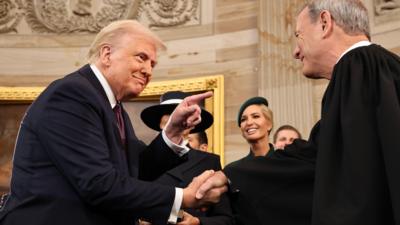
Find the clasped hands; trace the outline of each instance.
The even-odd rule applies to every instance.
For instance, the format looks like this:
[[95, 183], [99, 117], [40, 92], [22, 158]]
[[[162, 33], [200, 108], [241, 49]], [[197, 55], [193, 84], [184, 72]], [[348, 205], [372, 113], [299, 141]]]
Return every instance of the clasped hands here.
[[[182, 208], [200, 208], [218, 202], [222, 194], [227, 191], [227, 177], [220, 171], [216, 172], [212, 170], [207, 170], [200, 175], [194, 178], [190, 184], [185, 188], [183, 190], [183, 195]], [[186, 97], [175, 109], [165, 127], [165, 132], [168, 138], [173, 142], [177, 144], [180, 144], [182, 140], [182, 133], [188, 129], [192, 129], [201, 122], [201, 109], [198, 104], [205, 99], [210, 97], [213, 95], [211, 91]]]
[[226, 177], [222, 171], [218, 171], [216, 172], [212, 170], [207, 170], [200, 175], [194, 178], [190, 184], [187, 187], [183, 189], [183, 195], [182, 208], [199, 208], [207, 206], [219, 202], [220, 198], [223, 193], [227, 191], [227, 184], [228, 182]]

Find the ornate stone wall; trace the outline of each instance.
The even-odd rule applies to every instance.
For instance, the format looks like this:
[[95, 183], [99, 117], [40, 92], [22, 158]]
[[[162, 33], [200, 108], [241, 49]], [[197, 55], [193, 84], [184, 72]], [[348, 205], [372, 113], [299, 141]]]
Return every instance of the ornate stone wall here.
[[374, 3], [374, 14], [377, 16], [382, 16], [390, 14], [394, 14], [400, 12], [400, 1], [398, 0], [374, 0], [373, 5]]
[[[302, 77], [298, 64], [291, 58], [294, 9], [302, 0], [139, 0], [0, 0], [0, 86], [43, 86], [85, 64], [85, 55], [97, 29], [114, 18], [135, 18], [151, 27], [166, 43], [168, 50], [160, 55], [158, 64], [154, 72], [154, 80], [158, 81], [219, 74], [223, 74], [225, 79], [225, 158], [228, 163], [248, 154], [248, 145], [242, 137], [236, 122], [237, 111], [244, 100], [255, 95], [262, 95], [268, 98], [275, 113], [275, 127], [287, 122], [299, 127], [307, 137], [309, 129], [320, 114], [320, 100], [325, 88], [326, 82], [312, 82]], [[397, 4], [399, 0], [392, 1], [364, 0], [371, 14], [372, 37], [373, 41], [399, 53], [400, 22]]]
[[[100, 20], [95, 23], [88, 22], [103, 12], [110, 10], [120, 10], [117, 14], [123, 18], [135, 18], [151, 27], [166, 43], [168, 47], [167, 51], [160, 54], [159, 61], [153, 76], [155, 81], [222, 74], [225, 78], [225, 156], [226, 162], [230, 162], [248, 153], [247, 144], [240, 136], [240, 132], [236, 124], [236, 115], [241, 103], [246, 99], [257, 94], [257, 66], [258, 37], [257, 26], [258, 0], [236, 0], [232, 1], [220, 0], [178, 0], [120, 1], [100, 0], [92, 1], [66, 0], [62, 1], [52, 0], [0, 0], [0, 26], [2, 30], [0, 36], [0, 86], [45, 86], [54, 80], [61, 77], [86, 63], [85, 56], [89, 45], [93, 39], [95, 29], [101, 25]], [[52, 8], [59, 10], [57, 15], [42, 11], [56, 4], [61, 4]], [[35, 23], [27, 21], [29, 7], [35, 8], [31, 13]], [[69, 26], [67, 21], [74, 19], [71, 23], [76, 24], [80, 21], [80, 29], [73, 28], [78, 26]], [[45, 14], [53, 16], [49, 23], [47, 18]], [[37, 24], [37, 28], [33, 28], [33, 24]], [[59, 23], [53, 24], [58, 19]]]
[[35, 34], [47, 34], [96, 33], [103, 27], [112, 21], [124, 19], [137, 19], [143, 23], [151, 27], [172, 27], [180, 25], [200, 25], [200, 0], [96, 0], [98, 1], [89, 0], [0, 0], [0, 33]]

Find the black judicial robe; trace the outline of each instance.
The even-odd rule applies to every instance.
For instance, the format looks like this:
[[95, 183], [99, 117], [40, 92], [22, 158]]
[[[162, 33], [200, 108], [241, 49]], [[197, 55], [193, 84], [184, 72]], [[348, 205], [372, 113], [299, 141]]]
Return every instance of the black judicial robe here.
[[316, 175], [312, 225], [355, 225], [400, 224], [400, 81], [400, 58], [396, 55], [379, 46], [373, 44], [366, 47], [361, 47], [351, 50], [342, 57], [334, 68], [332, 78], [323, 97], [320, 128], [313, 138], [318, 138], [318, 153], [316, 167]]
[[283, 150], [271, 151], [264, 157], [260, 156], [256, 157], [251, 153], [247, 156], [226, 166], [224, 171], [230, 181], [230, 198], [236, 224], [239, 225], [309, 225], [311, 221], [312, 200], [316, 151], [313, 144], [300, 140], [296, 140], [293, 144], [288, 146]]

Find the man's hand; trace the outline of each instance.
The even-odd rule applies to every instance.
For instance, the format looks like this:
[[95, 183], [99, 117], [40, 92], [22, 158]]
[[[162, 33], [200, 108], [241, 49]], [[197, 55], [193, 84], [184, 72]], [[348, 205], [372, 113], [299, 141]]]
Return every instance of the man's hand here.
[[217, 171], [219, 172], [216, 172], [211, 176], [201, 185], [196, 193], [196, 199], [201, 199], [205, 196], [207, 196], [208, 192], [214, 188], [219, 187], [227, 187], [226, 185], [228, 184], [228, 180], [224, 173], [221, 171]]
[[185, 130], [194, 128], [198, 124], [201, 122], [201, 109], [198, 104], [205, 99], [210, 97], [213, 95], [211, 91], [203, 93], [186, 97], [175, 109], [170, 118], [165, 128], [165, 133], [170, 140], [179, 145], [182, 139], [182, 134]]
[[[225, 176], [222, 172], [215, 172], [212, 170], [207, 170], [200, 175], [194, 178], [190, 184], [183, 190], [183, 197], [182, 208], [197, 208], [209, 205], [218, 202], [222, 194], [227, 191], [226, 180], [227, 180]], [[224, 176], [218, 175], [215, 177], [213, 176], [220, 173]], [[225, 180], [221, 179], [225, 177]], [[200, 191], [200, 187], [202, 187]]]
[[200, 225], [200, 221], [199, 218], [195, 217], [190, 214], [186, 212], [183, 212], [183, 217], [181, 222], [177, 223], [177, 225]]

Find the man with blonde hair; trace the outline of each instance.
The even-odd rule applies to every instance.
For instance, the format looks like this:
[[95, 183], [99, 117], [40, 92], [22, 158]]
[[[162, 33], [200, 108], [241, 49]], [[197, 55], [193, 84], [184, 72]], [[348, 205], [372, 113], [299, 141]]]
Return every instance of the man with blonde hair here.
[[196, 190], [214, 171], [207, 171], [195, 179], [185, 189], [170, 187], [148, 182], [142, 180], [152, 180], [185, 160], [185, 147], [181, 145], [183, 131], [194, 127], [201, 122], [200, 108], [196, 103], [211, 96], [211, 92], [187, 97], [176, 108], [162, 133], [148, 146], [136, 138], [128, 115], [124, 110], [121, 102], [138, 96], [150, 81], [153, 68], [156, 64], [157, 49], [165, 47], [162, 41], [136, 21], [126, 20], [111, 23], [98, 34], [89, 51], [89, 64], [70, 74], [50, 84], [29, 108], [22, 121], [16, 143], [11, 183], [11, 191], [0, 210], [0, 223], [4, 225], [13, 224], [48, 225], [117, 225], [133, 224], [137, 218], [143, 218], [156, 224], [176, 223], [178, 210], [182, 207], [198, 207], [206, 203], [217, 202], [219, 195], [227, 189], [222, 185], [204, 194], [202, 199], [196, 197]]

